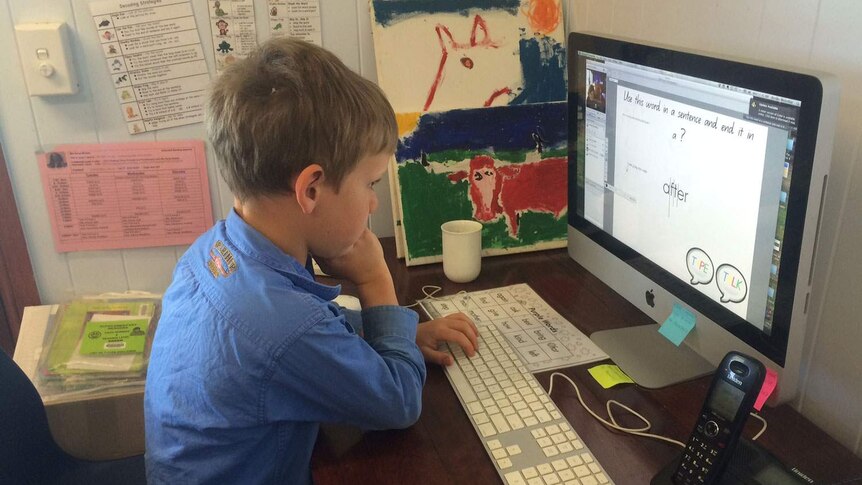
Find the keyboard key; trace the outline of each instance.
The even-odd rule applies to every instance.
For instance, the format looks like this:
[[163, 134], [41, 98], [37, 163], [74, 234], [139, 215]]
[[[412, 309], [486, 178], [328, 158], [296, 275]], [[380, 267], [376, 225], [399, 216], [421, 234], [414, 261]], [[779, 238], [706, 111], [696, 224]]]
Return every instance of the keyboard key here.
[[553, 468], [550, 464], [546, 463], [542, 463], [544, 464], [537, 465], [536, 468], [539, 474], [544, 475], [549, 474], [553, 472]]
[[510, 431], [510, 428], [506, 420], [502, 414], [495, 414], [490, 416], [491, 420], [498, 432], [502, 433], [503, 432]]
[[559, 455], [559, 451], [557, 447], [552, 445], [544, 448], [542, 450], [545, 455], [546, 456], [550, 458], [551, 457]]
[[552, 462], [551, 464], [556, 471], [560, 471], [568, 468], [566, 461], [562, 459], [560, 459]]
[[489, 440], [487, 443], [488, 447], [492, 450], [494, 450], [498, 449], [502, 447], [502, 443], [499, 440], [495, 439], [493, 440]]
[[528, 479], [537, 477], [538, 476], [538, 472], [535, 467], [529, 467], [522, 470], [524, 477]]
[[482, 437], [487, 437], [495, 435], [497, 432], [493, 424], [489, 422], [484, 424], [478, 425], [479, 430]]
[[576, 479], [574, 472], [571, 470], [567, 468], [568, 469], [560, 470], [558, 473], [561, 479], [565, 482]]
[[513, 465], [510, 459], [508, 458], [505, 458], [498, 460], [497, 463], [500, 468], [505, 470], [506, 469], [511, 468]]
[[517, 471], [506, 473], [505, 478], [507, 485], [527, 485], [527, 483], [522, 475]]
[[506, 450], [510, 456], [514, 456], [520, 454], [522, 451], [519, 445], [511, 445], [507, 447], [506, 446]]
[[555, 485], [560, 483], [560, 481], [559, 476], [555, 473], [551, 473], [553, 474], [543, 475], [542, 478], [547, 485]]

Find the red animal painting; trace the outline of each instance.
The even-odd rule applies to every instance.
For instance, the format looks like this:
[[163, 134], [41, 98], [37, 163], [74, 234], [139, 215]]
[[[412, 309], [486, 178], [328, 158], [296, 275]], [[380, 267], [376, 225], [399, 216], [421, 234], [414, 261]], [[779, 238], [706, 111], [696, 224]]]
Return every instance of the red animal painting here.
[[470, 160], [469, 173], [462, 170], [447, 175], [452, 182], [456, 183], [468, 178], [469, 184], [468, 192], [474, 209], [474, 219], [483, 222], [490, 222], [496, 220], [501, 216], [505, 217], [510, 236], [517, 238], [521, 214], [528, 212], [552, 213], [557, 220], [567, 209], [567, 158], [551, 158], [529, 163], [497, 165], [494, 159], [486, 155], [479, 155]]

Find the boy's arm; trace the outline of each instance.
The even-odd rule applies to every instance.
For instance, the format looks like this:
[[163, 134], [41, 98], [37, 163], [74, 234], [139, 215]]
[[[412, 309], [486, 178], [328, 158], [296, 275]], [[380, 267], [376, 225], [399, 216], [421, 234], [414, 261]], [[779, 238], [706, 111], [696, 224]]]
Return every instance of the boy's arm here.
[[323, 270], [328, 274], [350, 280], [356, 285], [358, 294], [362, 307], [366, 308], [382, 305], [398, 305], [390, 271], [385, 261], [382, 248], [378, 239], [369, 229], [365, 229], [364, 233], [348, 252], [342, 255], [331, 259], [315, 258]]
[[265, 415], [268, 420], [311, 421], [345, 423], [368, 429], [404, 428], [415, 422], [421, 410], [421, 395], [426, 373], [422, 355], [415, 342], [418, 315], [411, 310], [396, 306], [377, 306], [362, 310], [365, 339], [351, 332], [343, 315], [333, 315], [315, 323], [282, 353], [270, 380], [265, 396]]

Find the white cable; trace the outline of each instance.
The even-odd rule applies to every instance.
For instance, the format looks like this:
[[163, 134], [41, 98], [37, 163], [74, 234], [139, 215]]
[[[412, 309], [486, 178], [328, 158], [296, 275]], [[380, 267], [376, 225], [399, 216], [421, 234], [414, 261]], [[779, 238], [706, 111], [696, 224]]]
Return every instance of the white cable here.
[[443, 289], [439, 286], [433, 285], [425, 285], [422, 287], [422, 291], [425, 296], [422, 298], [417, 300], [412, 304], [405, 307], [410, 308], [414, 307], [418, 305], [422, 302], [428, 300], [437, 299], [433, 297]]
[[[643, 416], [627, 406], [615, 400], [609, 400], [606, 404], [608, 415], [611, 421], [608, 421], [599, 416], [588, 407], [581, 396], [578, 386], [567, 376], [558, 372], [553, 372], [550, 377], [550, 383], [548, 393], [550, 395], [553, 389], [554, 377], [559, 376], [569, 382], [576, 392], [577, 397], [584, 409], [592, 415], [597, 420], [609, 428], [631, 434], [665, 441], [679, 446], [685, 449], [685, 444], [676, 440], [655, 434], [645, 433], [651, 428], [651, 423]], [[614, 404], [636, 416], [646, 425], [640, 428], [627, 428], [618, 424], [611, 410], [611, 404]]]
[[[602, 418], [593, 412], [585, 403], [580, 393], [578, 386], [567, 376], [558, 372], [553, 372], [550, 377], [550, 382], [548, 391], [549, 397], [552, 392], [554, 383], [553, 378], [558, 375], [568, 381], [575, 391], [579, 401], [586, 411], [590, 413], [593, 417], [606, 426], [623, 432], [665, 441], [675, 444], [681, 447], [685, 448], [685, 444], [676, 440], [662, 436], [649, 433], [645, 433], [651, 428], [651, 423], [643, 416], [627, 406], [615, 400], [608, 400], [606, 403], [606, 409], [610, 422]], [[646, 425], [640, 428], [627, 428], [619, 425], [614, 416], [611, 407], [612, 404], [624, 409], [640, 419]], [[751, 438], [752, 441], [756, 440], [767, 430], [767, 423], [765, 419], [752, 411], [750, 415], [762, 422], [763, 426], [760, 431]]]
[[[422, 291], [425, 296], [422, 298], [417, 300], [412, 304], [405, 307], [410, 308], [419, 305], [422, 301], [435, 300], [440, 299], [434, 296], [441, 291], [442, 291], [442, 287], [434, 285], [425, 285], [422, 287]], [[453, 296], [467, 293], [466, 290], [462, 290], [450, 296]]]
[[759, 420], [763, 423], [763, 426], [761, 430], [753, 436], [752, 441], [756, 440], [766, 431], [767, 427], [767, 423], [765, 419], [758, 414], [752, 411], [749, 415]]

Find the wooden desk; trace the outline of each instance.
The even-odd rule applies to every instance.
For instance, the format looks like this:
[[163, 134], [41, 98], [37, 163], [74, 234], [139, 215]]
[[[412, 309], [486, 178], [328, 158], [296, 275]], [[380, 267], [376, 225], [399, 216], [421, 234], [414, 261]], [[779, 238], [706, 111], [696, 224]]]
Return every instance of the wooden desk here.
[[[501, 480], [440, 367], [429, 366], [421, 419], [407, 430], [361, 432], [352, 428], [324, 426], [317, 441], [312, 464], [314, 478], [319, 485], [352, 483], [435, 484], [500, 484]], [[395, 255], [393, 238], [384, 238], [383, 243], [400, 302], [406, 304], [422, 298], [422, 285], [441, 285], [443, 294], [492, 288], [526, 282], [553, 308], [588, 335], [597, 330], [651, 323], [648, 317], [615, 293], [568, 257], [565, 249], [483, 259], [482, 274], [470, 284], [455, 284], [445, 279], [440, 264], [407, 268]], [[757, 441], [786, 463], [794, 465], [819, 483], [862, 483], [862, 461], [787, 405], [765, 409], [762, 414], [769, 423], [768, 431]], [[554, 401], [618, 485], [645, 484], [681, 450], [674, 445], [611, 431], [597, 422], [582, 408], [570, 386], [555, 379]], [[651, 420], [653, 432], [685, 442], [691, 431], [707, 391], [710, 377], [651, 391], [630, 384], [603, 390], [586, 371], [592, 364], [562, 370], [577, 383], [586, 402], [598, 415], [605, 415], [604, 403], [609, 399], [620, 400]], [[750, 418], [745, 434], [750, 437], [759, 429], [759, 421]], [[536, 375], [547, 390], [550, 371]], [[636, 425], [640, 423], [623, 419], [621, 424]]]

